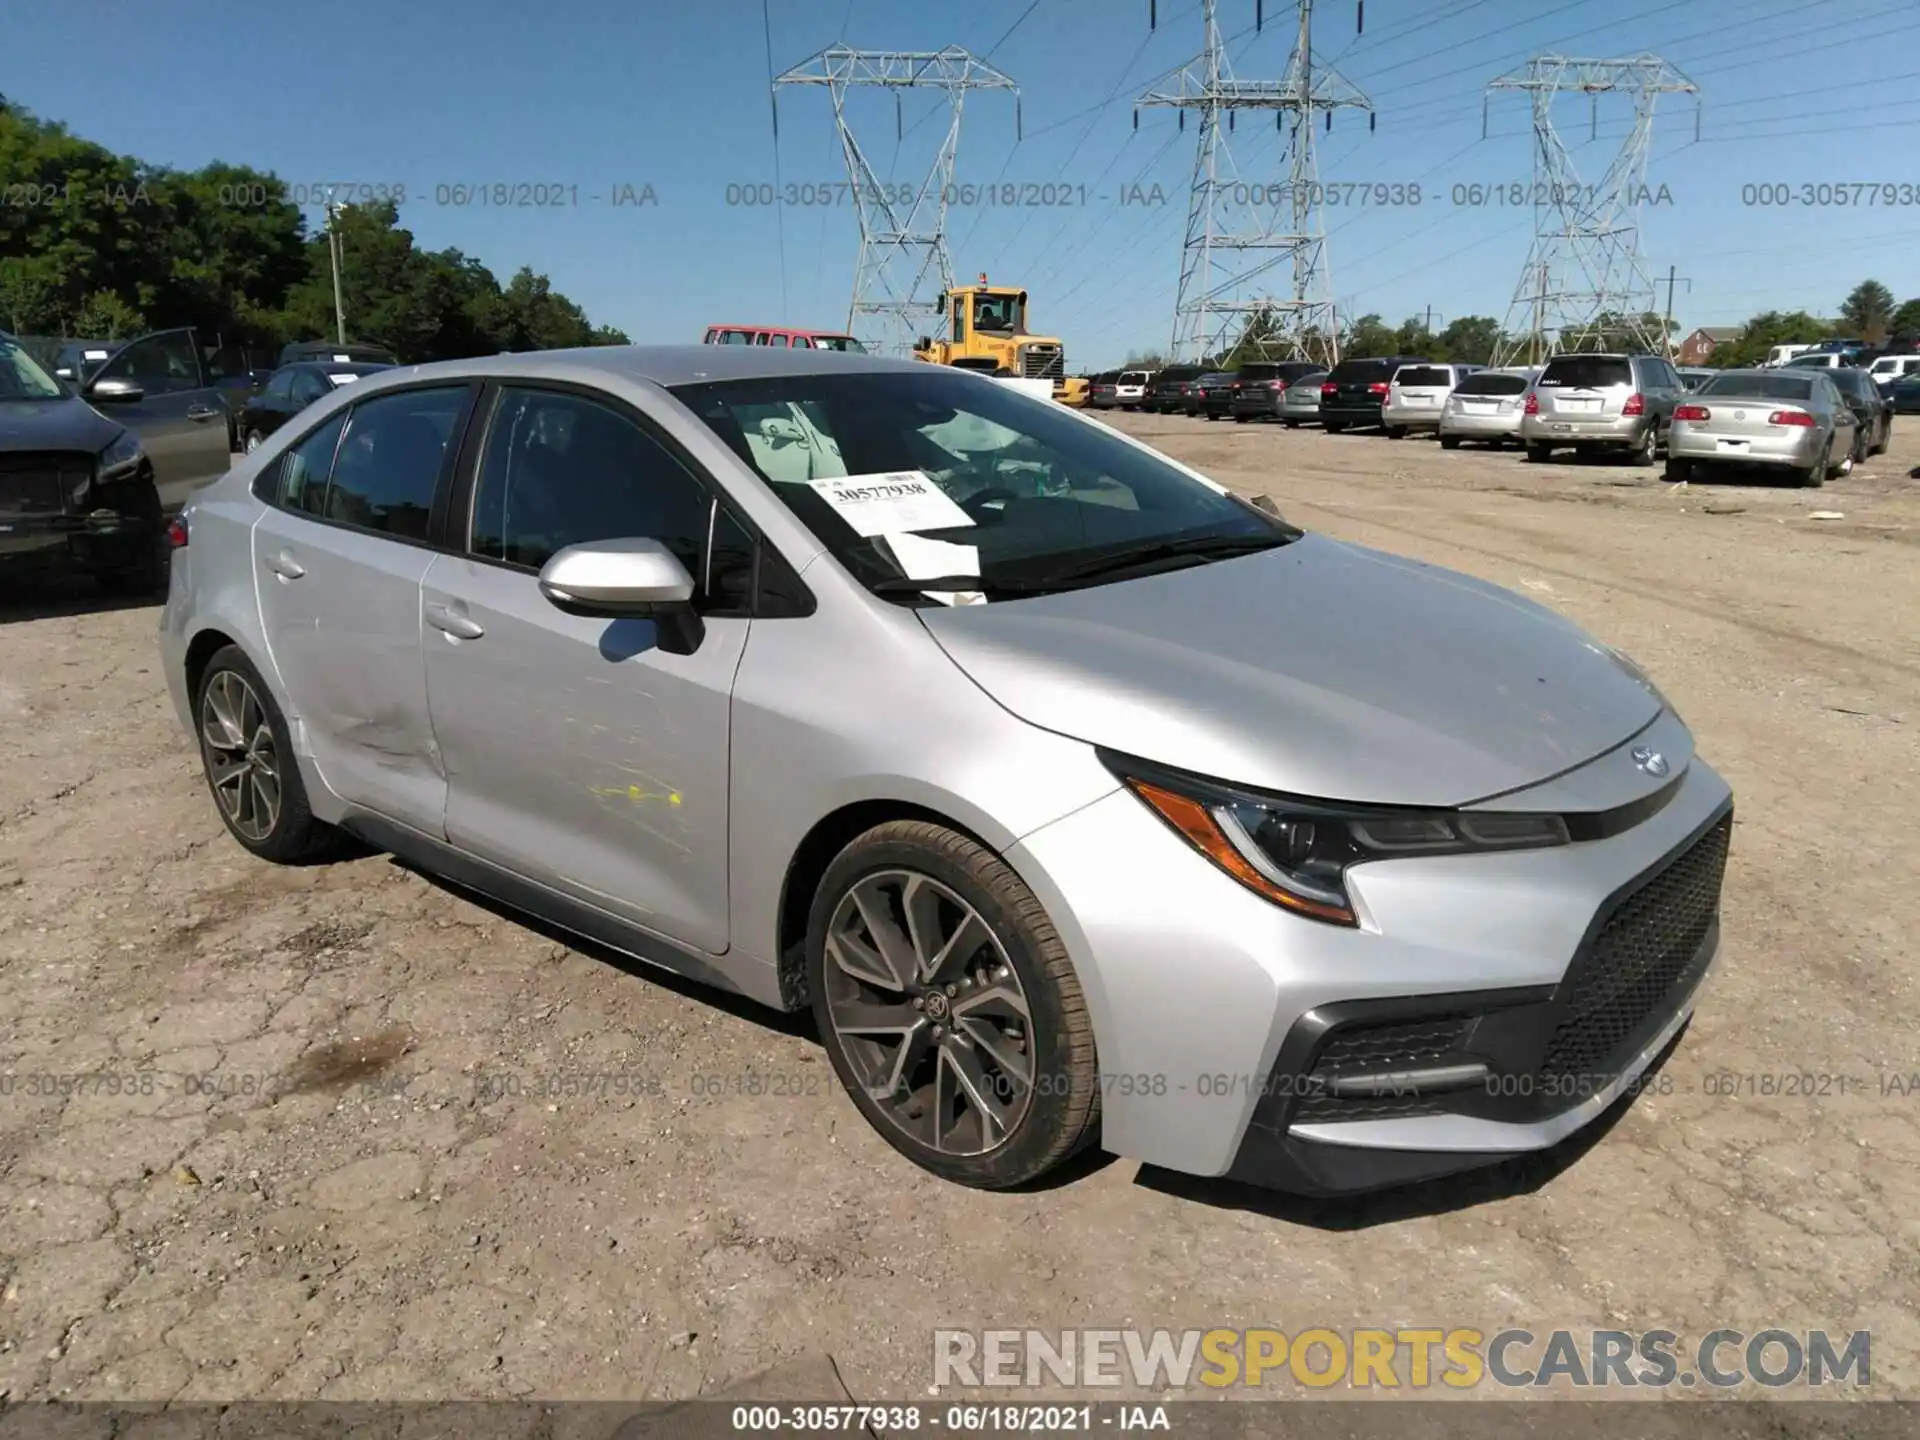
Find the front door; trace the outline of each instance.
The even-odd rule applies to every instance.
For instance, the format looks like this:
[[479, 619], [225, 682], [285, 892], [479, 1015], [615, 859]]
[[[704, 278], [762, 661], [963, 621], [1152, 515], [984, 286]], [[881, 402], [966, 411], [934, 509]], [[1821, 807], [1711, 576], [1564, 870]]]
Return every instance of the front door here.
[[254, 527], [254, 561], [263, 628], [291, 715], [323, 781], [339, 798], [437, 838], [441, 836], [447, 787], [433, 743], [422, 654], [421, 585], [434, 556], [426, 543], [434, 495], [447, 470], [473, 390], [465, 384], [377, 394], [330, 420], [289, 450], [280, 463], [273, 503]]
[[142, 388], [142, 399], [131, 402], [96, 402], [102, 412], [135, 432], [150, 460], [163, 509], [172, 513], [183, 505], [193, 490], [225, 474], [230, 462], [229, 411], [208, 379], [192, 331], [183, 329], [146, 335], [122, 348], [100, 368], [93, 380], [110, 378], [130, 380]]
[[718, 955], [729, 946], [727, 846], [731, 688], [750, 624], [746, 618], [706, 617], [691, 644], [672, 641], [653, 620], [588, 618], [557, 610], [537, 588], [539, 566], [566, 544], [645, 536], [667, 544], [701, 577], [714, 502], [707, 484], [627, 411], [565, 390], [507, 386], [499, 390], [475, 478], [466, 554], [437, 558], [423, 586], [427, 689], [436, 742], [448, 777], [446, 836], [460, 848], [684, 944]]

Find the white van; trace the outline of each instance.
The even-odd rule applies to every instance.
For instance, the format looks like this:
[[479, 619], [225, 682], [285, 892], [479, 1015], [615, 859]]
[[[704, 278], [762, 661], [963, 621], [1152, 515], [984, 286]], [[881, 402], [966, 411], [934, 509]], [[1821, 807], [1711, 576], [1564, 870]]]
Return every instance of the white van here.
[[1813, 351], [1815, 346], [1808, 344], [1789, 344], [1772, 346], [1767, 357], [1760, 368], [1772, 368], [1780, 366], [1797, 356]]

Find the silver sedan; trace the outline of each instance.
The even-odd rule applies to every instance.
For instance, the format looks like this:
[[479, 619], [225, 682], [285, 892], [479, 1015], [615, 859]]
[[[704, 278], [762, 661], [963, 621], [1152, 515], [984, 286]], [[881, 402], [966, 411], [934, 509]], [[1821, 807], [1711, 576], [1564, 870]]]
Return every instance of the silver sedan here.
[[1282, 396], [1280, 412], [1281, 419], [1287, 428], [1296, 428], [1303, 423], [1319, 420], [1322, 386], [1328, 378], [1327, 372], [1313, 372], [1288, 385]]
[[1704, 468], [1764, 467], [1788, 473], [1801, 487], [1819, 487], [1829, 478], [1847, 474], [1852, 469], [1858, 422], [1848, 401], [1825, 374], [1816, 369], [1728, 371], [1709, 380], [1675, 408], [1667, 445], [1666, 479], [1677, 482], [1693, 478]]
[[505, 354], [379, 373], [325, 397], [194, 499], [179, 527], [160, 641], [168, 686], [229, 834], [256, 857], [286, 863], [319, 859], [349, 835], [604, 946], [813, 1020], [849, 1103], [897, 1150], [938, 1176], [983, 1188], [1022, 1185], [1091, 1143], [1171, 1169], [1321, 1193], [1403, 1184], [1554, 1145], [1626, 1098], [1685, 1025], [1716, 956], [1733, 796], [1646, 674], [1556, 612], [1483, 581], [1307, 532], [1096, 420], [961, 370], [863, 355], [693, 345]]

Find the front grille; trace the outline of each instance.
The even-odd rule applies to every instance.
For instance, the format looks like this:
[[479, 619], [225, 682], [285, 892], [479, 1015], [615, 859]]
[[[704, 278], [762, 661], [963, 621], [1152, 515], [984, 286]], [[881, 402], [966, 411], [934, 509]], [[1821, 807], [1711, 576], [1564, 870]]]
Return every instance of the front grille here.
[[90, 455], [62, 452], [0, 452], [0, 513], [19, 515], [59, 514], [64, 510], [66, 495], [84, 486], [91, 479], [92, 463]]
[[1027, 346], [1023, 350], [1021, 356], [1023, 378], [1065, 378], [1064, 348], [1055, 347]]
[[1716, 922], [1733, 821], [1730, 814], [1616, 908], [1565, 982], [1558, 1021], [1539, 1071], [1543, 1077], [1599, 1077], [1612, 1075], [1629, 1056], [1621, 1053], [1680, 984]]
[[1340, 1074], [1365, 1074], [1435, 1065], [1457, 1057], [1471, 1018], [1455, 1016], [1407, 1021], [1348, 1025], [1335, 1029], [1321, 1045], [1293, 1118], [1297, 1122], [1397, 1118], [1438, 1112], [1444, 1105], [1445, 1093], [1339, 1097], [1319, 1088], [1319, 1083]]

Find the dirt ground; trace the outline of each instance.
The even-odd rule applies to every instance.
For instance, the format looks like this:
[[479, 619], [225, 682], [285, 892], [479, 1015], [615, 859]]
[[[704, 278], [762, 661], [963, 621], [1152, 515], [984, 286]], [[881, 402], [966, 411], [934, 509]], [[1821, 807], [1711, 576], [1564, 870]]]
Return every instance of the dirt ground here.
[[1643, 661], [1739, 795], [1722, 961], [1696, 1021], [1667, 1065], [1672, 1093], [1641, 1096], [1598, 1135], [1535, 1162], [1364, 1202], [1321, 1206], [1096, 1158], [1038, 1193], [988, 1196], [945, 1185], [909, 1167], [859, 1120], [803, 1026], [586, 954], [379, 857], [310, 870], [254, 862], [224, 835], [157, 673], [154, 607], [14, 596], [0, 614], [0, 1359], [0, 1399], [679, 1398], [809, 1352], [828, 1351], [861, 1401], [927, 1397], [935, 1326], [1476, 1326], [1873, 1331], [1873, 1393], [1920, 1396], [1920, 1071], [1913, 939], [1920, 916], [1920, 424], [1904, 420], [1891, 454], [1817, 493], [1734, 483], [1669, 488], [1651, 471], [1251, 425], [1123, 415], [1115, 423], [1332, 535], [1456, 567], [1539, 597]]

